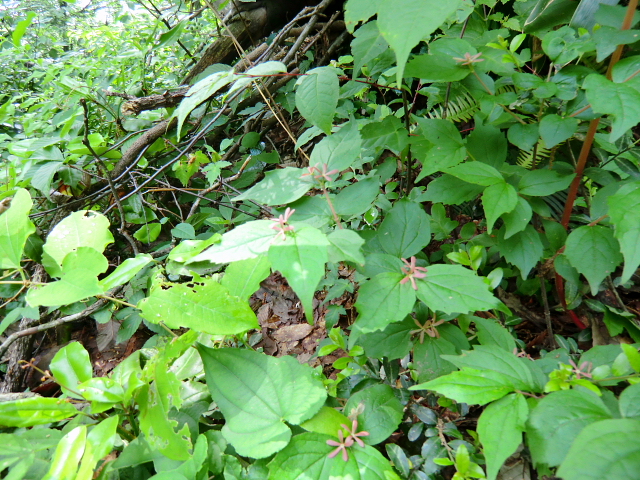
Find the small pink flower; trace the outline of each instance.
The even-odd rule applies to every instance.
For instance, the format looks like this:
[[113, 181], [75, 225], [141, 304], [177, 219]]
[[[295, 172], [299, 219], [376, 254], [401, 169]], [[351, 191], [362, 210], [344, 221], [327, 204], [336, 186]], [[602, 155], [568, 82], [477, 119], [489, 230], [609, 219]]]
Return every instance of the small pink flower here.
[[484, 59], [479, 58], [482, 54], [482, 52], [472, 55], [468, 52], [464, 53], [464, 58], [461, 58], [453, 57], [454, 60], [462, 65], [470, 65], [484, 61]]
[[338, 431], [338, 435], [340, 442], [337, 442], [333, 440], [327, 440], [326, 443], [331, 446], [336, 446], [337, 448], [331, 452], [328, 456], [330, 458], [334, 458], [342, 450], [342, 458], [346, 463], [348, 460], [348, 455], [347, 448], [353, 445], [354, 441], [352, 437], [348, 436], [345, 441], [342, 430]]
[[416, 266], [416, 257], [412, 255], [410, 262], [403, 258], [402, 260], [406, 266], [401, 268], [402, 272], [406, 275], [400, 282], [400, 284], [404, 284], [410, 281], [412, 286], [414, 290], [418, 290], [418, 288], [415, 279], [425, 278], [427, 269], [424, 267], [420, 267]]
[[277, 225], [273, 225], [271, 228], [278, 231], [276, 238], [278, 238], [281, 234], [283, 239], [286, 237], [286, 232], [295, 230], [293, 226], [287, 224], [287, 223], [291, 216], [295, 211], [295, 209], [291, 209], [287, 207], [284, 214], [279, 216], [280, 217], [270, 219], [270, 220], [278, 223]]
[[327, 172], [328, 164], [322, 164], [320, 169], [317, 166], [321, 164], [315, 164], [317, 165], [308, 167], [308, 172], [302, 175], [302, 177], [310, 176], [314, 179], [320, 182], [329, 182], [333, 181], [332, 175], [339, 173], [339, 170], [335, 169]]
[[352, 438], [359, 446], [364, 447], [364, 443], [359, 437], [365, 436], [369, 436], [369, 432], [363, 431], [357, 433], [358, 423], [357, 419], [352, 421], [352, 426], [351, 430], [345, 425], [341, 423], [341, 427], [345, 429], [350, 435], [346, 439]]

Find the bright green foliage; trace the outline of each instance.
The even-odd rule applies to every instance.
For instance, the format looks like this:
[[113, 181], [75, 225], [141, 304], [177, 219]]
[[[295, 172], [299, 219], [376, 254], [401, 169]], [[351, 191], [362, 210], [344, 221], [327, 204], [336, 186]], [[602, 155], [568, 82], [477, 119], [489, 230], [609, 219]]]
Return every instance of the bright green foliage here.
[[33, 224], [27, 216], [32, 206], [31, 198], [27, 190], [19, 189], [11, 200], [11, 207], [0, 216], [0, 268], [19, 268], [23, 250], [28, 237], [36, 230]]
[[9, 402], [0, 403], [0, 424], [9, 427], [24, 427], [36, 425], [48, 424], [68, 418], [76, 415], [78, 412], [74, 405], [61, 399], [32, 397]]
[[236, 197], [236, 201], [249, 199], [269, 205], [279, 205], [289, 203], [295, 201], [307, 192], [313, 185], [303, 179], [304, 170], [289, 167], [284, 169], [268, 172], [263, 180], [242, 194]]
[[233, 349], [213, 349], [199, 345], [198, 349], [204, 362], [207, 376], [207, 383], [213, 398], [228, 421], [223, 430], [224, 436], [236, 449], [240, 454], [256, 458], [264, 458], [284, 448], [289, 442], [291, 431], [283, 422], [298, 425], [309, 419], [317, 412], [324, 402], [326, 394], [320, 381], [313, 377], [309, 367], [301, 365], [292, 357], [273, 358], [252, 351]]

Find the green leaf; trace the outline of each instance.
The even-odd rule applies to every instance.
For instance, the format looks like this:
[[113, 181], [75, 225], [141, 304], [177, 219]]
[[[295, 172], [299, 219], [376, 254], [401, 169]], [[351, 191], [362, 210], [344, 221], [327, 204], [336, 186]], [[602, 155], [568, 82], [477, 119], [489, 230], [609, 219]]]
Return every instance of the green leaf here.
[[350, 120], [341, 126], [340, 130], [336, 133], [325, 137], [314, 148], [312, 152], [309, 164], [312, 166], [317, 165], [319, 169], [325, 163], [328, 171], [336, 169], [340, 171], [347, 169], [360, 154], [362, 141], [358, 129], [357, 124], [354, 120]]
[[531, 271], [542, 257], [543, 253], [543, 246], [539, 234], [532, 225], [527, 225], [523, 231], [513, 234], [510, 238], [505, 238], [506, 228], [500, 229], [498, 233], [498, 248], [500, 252], [508, 262], [518, 267], [522, 278], [526, 279]]
[[299, 425], [313, 416], [325, 402], [326, 392], [320, 380], [314, 376], [311, 368], [288, 356], [277, 358], [248, 350], [230, 349], [214, 349], [198, 344], [197, 348], [203, 360], [208, 387], [214, 400], [227, 421], [222, 430], [223, 435], [235, 448], [240, 455], [256, 458], [265, 458], [285, 447], [290, 442], [291, 430], [284, 422], [294, 425]]
[[416, 159], [420, 161], [423, 166], [421, 171], [415, 181], [418, 181], [425, 177], [434, 173], [456, 165], [463, 161], [467, 154], [465, 146], [460, 133], [452, 122], [445, 120], [439, 119], [417, 118], [419, 128], [419, 132], [427, 142], [428, 147], [424, 148], [419, 148], [415, 144], [413, 148]]
[[75, 428], [65, 435], [60, 441], [53, 456], [50, 469], [43, 480], [76, 480], [76, 475], [80, 461], [84, 452], [86, 443], [86, 433], [87, 427], [83, 425]]
[[457, 205], [473, 199], [483, 191], [483, 187], [465, 182], [451, 175], [445, 174], [429, 182], [425, 196], [425, 200], [433, 202], [437, 202], [449, 205]]
[[487, 465], [487, 479], [495, 480], [502, 465], [507, 458], [514, 453], [522, 441], [522, 433], [525, 429], [524, 425], [528, 415], [528, 406], [523, 394], [509, 394], [485, 408], [478, 420], [477, 432], [483, 447], [483, 451]]
[[500, 325], [497, 321], [490, 319], [485, 319], [480, 317], [472, 316], [469, 318], [475, 323], [477, 331], [478, 339], [481, 345], [494, 345], [499, 347], [508, 352], [512, 353], [516, 348], [515, 340], [508, 330]]
[[578, 119], [570, 117], [563, 118], [555, 114], [550, 114], [543, 117], [539, 126], [539, 132], [541, 137], [544, 142], [546, 148], [551, 148], [559, 144], [572, 137], [578, 129]]
[[234, 201], [251, 200], [268, 205], [280, 205], [289, 203], [295, 201], [301, 197], [312, 188], [313, 184], [302, 177], [305, 171], [301, 169], [291, 167], [287, 167], [283, 169], [274, 170], [265, 173], [265, 178], [244, 193], [234, 198]]
[[581, 226], [570, 233], [567, 239], [564, 254], [572, 266], [587, 278], [593, 295], [597, 293], [601, 282], [605, 277], [613, 272], [622, 261], [619, 243], [614, 237], [611, 229], [603, 226], [597, 225], [593, 226]]
[[601, 62], [614, 52], [618, 45], [628, 44], [637, 42], [640, 38], [640, 31], [636, 30], [622, 30], [605, 25], [601, 25], [599, 29], [593, 32], [592, 37], [596, 44], [597, 56], [596, 61]]
[[466, 313], [478, 310], [488, 310], [497, 307], [500, 303], [491, 293], [487, 284], [472, 271], [459, 265], [451, 265], [438, 264], [427, 267], [427, 277], [417, 281], [418, 290], [416, 295], [433, 311], [437, 310], [447, 313]]
[[509, 379], [510, 383], [515, 389], [520, 390], [539, 393], [543, 391], [546, 382], [546, 378], [542, 372], [529, 360], [523, 359], [515, 356], [514, 352], [507, 352], [498, 346], [492, 345], [475, 345], [473, 351], [465, 351], [462, 355], [456, 356], [445, 355], [443, 358], [460, 368], [473, 368], [480, 369], [484, 371], [493, 371], [500, 374]]
[[498, 170], [488, 164], [477, 161], [470, 161], [447, 169], [446, 173], [454, 176], [466, 182], [484, 186], [488, 186], [503, 182], [504, 181], [503, 177]]
[[[277, 233], [272, 227], [276, 224], [268, 220], [258, 220], [245, 223], [224, 234], [221, 241], [213, 245], [208, 249], [187, 261], [187, 265], [191, 263], [206, 261], [223, 264], [256, 257], [268, 251], [270, 246], [274, 241]], [[181, 255], [173, 259], [179, 262], [183, 255]]]
[[409, 0], [397, 0], [393, 2], [382, 2], [378, 10], [378, 28], [391, 47], [395, 51], [397, 62], [397, 83], [401, 85], [405, 66], [411, 51], [418, 43], [438, 29], [457, 9], [461, 2], [457, 0], [452, 0], [445, 3], [435, 0], [424, 0], [420, 2]]
[[295, 97], [296, 105], [301, 115], [307, 120], [322, 130], [327, 134], [330, 134], [333, 120], [335, 114], [339, 96], [339, 83], [336, 71], [333, 67], [320, 67], [308, 71], [306, 76], [301, 81], [297, 88]]
[[135, 232], [133, 236], [138, 240], [143, 243], [147, 243], [148, 244], [155, 241], [161, 233], [162, 228], [160, 223], [149, 223], [144, 225], [139, 229]]
[[534, 196], [547, 196], [566, 189], [570, 184], [575, 175], [562, 175], [556, 171], [545, 169], [528, 171], [520, 180], [518, 188], [520, 194]]
[[86, 382], [92, 378], [93, 371], [91, 361], [88, 353], [84, 347], [79, 342], [71, 342], [56, 353], [50, 364], [50, 369], [56, 379], [57, 383], [61, 386], [64, 393], [74, 398], [82, 399], [78, 392], [77, 387], [79, 383]]
[[117, 286], [122, 285], [130, 281], [140, 270], [153, 261], [153, 256], [146, 254], [139, 254], [135, 257], [126, 259], [108, 276], [98, 283], [105, 292]]
[[411, 311], [415, 302], [416, 295], [410, 283], [400, 284], [404, 276], [401, 272], [385, 272], [377, 275], [369, 281], [360, 285], [356, 307], [359, 313], [357, 324], [360, 330], [365, 333], [383, 329], [389, 324], [403, 320]]
[[0, 269], [16, 269], [21, 267], [20, 263], [24, 247], [28, 237], [35, 232], [35, 225], [30, 221], [28, 216], [33, 204], [30, 196], [27, 190], [23, 189], [18, 189], [11, 200], [11, 206], [5, 212], [0, 215]]
[[585, 80], [583, 85], [586, 91], [587, 98], [594, 112], [612, 115], [613, 119], [612, 126], [612, 130], [609, 139], [610, 142], [614, 142], [622, 136], [627, 130], [640, 122], [640, 92], [628, 85], [623, 83], [614, 83], [610, 81], [603, 76], [598, 74], [590, 74]]
[[347, 417], [333, 408], [323, 406], [312, 418], [300, 424], [301, 427], [308, 431], [332, 436], [338, 439], [338, 432], [342, 430], [341, 424], [351, 426], [351, 423]]
[[557, 471], [557, 475], [566, 480], [616, 480], [633, 477], [640, 469], [640, 446], [637, 441], [640, 434], [640, 421], [629, 419], [610, 419], [594, 423], [588, 426], [581, 432], [573, 443], [565, 460]]
[[330, 243], [328, 251], [328, 255], [329, 261], [336, 263], [343, 261], [350, 261], [361, 265], [365, 263], [365, 259], [361, 249], [364, 244], [364, 239], [353, 230], [342, 229], [331, 232], [327, 237]]
[[20, 48], [21, 40], [30, 24], [37, 14], [32, 11], [28, 11], [26, 19], [17, 22], [16, 27], [11, 34], [13, 45]]
[[397, 202], [386, 216], [378, 230], [377, 237], [381, 245], [386, 252], [394, 256], [407, 259], [421, 251], [431, 240], [429, 216], [425, 213], [421, 205], [411, 201], [404, 199]]
[[327, 444], [327, 440], [335, 440], [333, 437], [316, 433], [303, 433], [294, 437], [291, 441], [269, 464], [269, 480], [325, 480], [342, 479], [365, 480], [400, 480], [387, 459], [377, 450], [370, 446], [361, 447], [356, 444], [348, 448], [348, 462], [343, 461], [341, 454], [331, 459], [327, 456], [336, 448]]
[[93, 296], [102, 294], [106, 291], [100, 284], [97, 277], [108, 269], [108, 261], [103, 254], [89, 247], [80, 247], [75, 251], [68, 254], [62, 263], [62, 275], [59, 281], [52, 282], [40, 287], [33, 287], [29, 289], [26, 299], [30, 306], [54, 306], [71, 304]]
[[502, 181], [486, 188], [482, 196], [482, 201], [487, 219], [487, 227], [488, 231], [492, 230], [495, 222], [502, 214], [510, 212], [514, 210], [518, 203], [518, 196], [514, 187], [504, 181]]
[[535, 462], [539, 464], [543, 463], [552, 466], [560, 466], [579, 433], [588, 425], [597, 421], [611, 418], [611, 413], [600, 398], [594, 394], [585, 390], [565, 390], [554, 392], [542, 399], [532, 411], [528, 420], [527, 429], [528, 442]]
[[501, 398], [515, 390], [509, 378], [502, 374], [492, 371], [484, 371], [466, 368], [462, 370], [445, 375], [428, 382], [409, 387], [409, 390], [431, 390], [451, 398], [460, 403], [477, 404], [483, 405]]
[[234, 262], [228, 266], [222, 279], [221, 285], [227, 288], [231, 296], [237, 297], [244, 301], [248, 301], [251, 295], [257, 291], [260, 287], [260, 283], [270, 274], [270, 264], [266, 256], [260, 256], [255, 258]]
[[[369, 432], [369, 436], [362, 437], [363, 442], [369, 445], [375, 445], [387, 439], [398, 427], [403, 417], [403, 406], [395, 395], [393, 390], [390, 386], [382, 384], [378, 384], [352, 394], [344, 408], [344, 413], [349, 416], [362, 405], [364, 409], [358, 417], [358, 431], [365, 431]], [[351, 421], [345, 425], [351, 427]]]
[[416, 371], [418, 374], [418, 382], [426, 382], [450, 373], [456, 371], [456, 367], [450, 362], [441, 357], [444, 355], [454, 355], [458, 353], [454, 345], [444, 338], [435, 338], [425, 335], [422, 341], [416, 340], [413, 351], [413, 359]]
[[112, 449], [117, 436], [116, 431], [119, 421], [118, 415], [113, 415], [100, 422], [90, 430], [87, 436], [87, 442], [91, 445], [93, 454], [96, 460], [97, 461], [103, 458], [110, 453]]
[[475, 160], [499, 169], [507, 158], [507, 141], [503, 132], [496, 127], [491, 125], [476, 125], [476, 127], [466, 139], [466, 146], [468, 154]]
[[619, 241], [621, 251], [625, 262], [623, 272], [620, 281], [625, 284], [634, 273], [640, 263], [640, 182], [633, 182], [621, 186], [619, 190], [607, 199], [609, 209], [608, 213], [614, 225], [614, 236]]
[[[446, 82], [450, 82], [459, 81], [467, 77], [472, 71], [466, 66], [462, 65], [458, 62], [450, 55], [443, 53], [433, 53], [415, 56], [407, 65], [404, 76], [420, 78], [423, 83]], [[476, 49], [469, 45], [468, 51], [476, 54]], [[465, 40], [457, 39], [461, 41], [468, 44]]]
[[195, 230], [192, 224], [186, 223], [181, 223], [175, 226], [171, 231], [171, 236], [181, 239], [191, 239], [191, 240], [195, 239]]
[[371, 17], [376, 14], [380, 3], [383, 0], [349, 0], [345, 7], [345, 21], [348, 31], [352, 33], [356, 24], [362, 21], [366, 21]]
[[227, 288], [211, 279], [206, 279], [198, 283], [188, 284], [176, 284], [168, 283], [152, 291], [150, 295], [139, 303], [138, 307], [141, 311], [141, 316], [150, 322], [155, 324], [162, 322], [170, 328], [176, 329], [186, 327], [201, 332], [216, 335], [235, 335], [258, 327], [257, 319], [246, 300], [231, 295]]
[[233, 81], [236, 77], [231, 70], [227, 71], [218, 71], [206, 77], [199, 81], [191, 87], [176, 110], [173, 112], [173, 117], [178, 119], [177, 131], [179, 137], [184, 121], [196, 107], [208, 99], [221, 89]]
[[539, 127], [537, 123], [524, 125], [516, 123], [510, 127], [507, 133], [508, 141], [525, 151], [531, 151], [538, 140], [539, 136]]
[[500, 217], [504, 220], [505, 227], [504, 238], [508, 239], [517, 233], [523, 231], [529, 223], [532, 217], [532, 209], [528, 201], [518, 195], [518, 202], [515, 208], [510, 212], [504, 214]]
[[13, 401], [0, 402], [0, 424], [4, 427], [27, 427], [51, 423], [59, 421], [75, 416], [79, 412], [74, 405], [58, 398], [32, 397]]
[[354, 39], [351, 43], [351, 47], [354, 60], [354, 66], [352, 76], [355, 79], [359, 74], [362, 67], [383, 53], [390, 47], [379, 31], [377, 25], [377, 21], [374, 20], [365, 24], [356, 31], [354, 35]]
[[50, 276], [60, 277], [62, 272], [60, 267], [67, 254], [76, 250], [80, 247], [90, 247], [97, 251], [102, 253], [108, 244], [114, 241], [113, 237], [109, 230], [110, 223], [105, 216], [97, 212], [84, 210], [73, 213], [57, 224], [48, 236], [43, 248], [43, 264]]
[[626, 418], [633, 418], [640, 419], [640, 384], [637, 383], [627, 387], [621, 394], [619, 398], [619, 409], [622, 416]]
[[[402, 358], [408, 354], [412, 347], [411, 336], [411, 331], [417, 327], [411, 317], [406, 317], [402, 322], [392, 323], [382, 330], [369, 333], [360, 336], [357, 340], [357, 344], [363, 347], [367, 356], [380, 359], [385, 357], [391, 360]], [[449, 354], [455, 352], [445, 352]], [[414, 362], [418, 362], [416, 361], [414, 355]]]
[[406, 147], [409, 142], [407, 130], [398, 118], [391, 115], [386, 117], [381, 121], [368, 123], [363, 128], [361, 133], [363, 142], [364, 149], [375, 149], [379, 151], [386, 149], [398, 154]]
[[313, 227], [304, 227], [287, 236], [284, 240], [278, 240], [270, 247], [268, 256], [274, 270], [280, 271], [300, 299], [304, 308], [306, 317], [309, 323], [313, 323], [313, 297], [319, 282], [325, 273], [325, 265], [328, 259], [327, 247], [331, 244], [326, 235]]
[[379, 177], [370, 177], [359, 181], [344, 188], [334, 197], [333, 204], [337, 214], [341, 216], [350, 217], [362, 214], [368, 210], [377, 197], [380, 192], [380, 181]]
[[124, 397], [124, 391], [121, 385], [117, 384], [114, 380], [106, 377], [96, 377], [79, 384], [75, 391], [79, 391], [85, 399], [93, 402], [108, 403], [114, 404], [115, 403], [122, 402]]

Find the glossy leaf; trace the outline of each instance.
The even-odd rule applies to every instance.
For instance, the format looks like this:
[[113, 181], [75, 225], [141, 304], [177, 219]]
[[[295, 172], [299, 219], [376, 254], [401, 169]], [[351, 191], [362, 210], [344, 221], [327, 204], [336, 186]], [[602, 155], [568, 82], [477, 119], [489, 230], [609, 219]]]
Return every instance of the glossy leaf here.
[[74, 405], [63, 400], [55, 398], [31, 397], [14, 401], [0, 402], [0, 425], [7, 427], [27, 427], [46, 424], [55, 422], [70, 418], [78, 414], [78, 411]]
[[93, 371], [91, 361], [87, 350], [78, 342], [71, 342], [58, 351], [51, 361], [49, 368], [61, 387], [64, 393], [75, 398], [82, 398], [79, 394], [77, 387], [79, 383], [85, 382], [92, 378]]
[[270, 264], [265, 255], [254, 258], [231, 263], [227, 268], [221, 282], [222, 286], [226, 287], [230, 295], [248, 301], [250, 296], [260, 288], [260, 283], [271, 273]]
[[86, 426], [79, 426], [72, 430], [63, 437], [57, 447], [52, 460], [51, 468], [43, 480], [76, 480], [76, 473], [86, 445]]
[[235, 349], [214, 349], [198, 344], [198, 349], [203, 359], [208, 386], [212, 396], [227, 421], [222, 430], [224, 436], [235, 448], [239, 454], [255, 458], [264, 458], [282, 449], [289, 443], [291, 432], [289, 428], [284, 422], [294, 425], [298, 425], [312, 417], [325, 402], [326, 392], [320, 380], [315, 377], [310, 367], [300, 364], [295, 358], [287, 356], [279, 358], [271, 357], [254, 351]]
[[197, 331], [217, 335], [235, 335], [258, 327], [257, 319], [246, 300], [231, 295], [226, 287], [211, 279], [189, 285], [185, 284], [168, 284], [163, 288], [157, 288], [146, 298], [141, 301], [138, 306], [141, 310], [141, 316], [152, 323], [162, 322], [170, 328], [191, 328]]
[[[274, 241], [277, 233], [272, 227], [276, 224], [268, 220], [258, 220], [245, 223], [231, 230], [223, 235], [221, 241], [213, 245], [203, 252], [190, 259], [187, 259], [187, 265], [191, 263], [206, 261], [223, 264], [256, 257], [268, 251], [270, 246]], [[182, 261], [183, 253], [174, 258], [177, 261]]]
[[146, 254], [139, 254], [135, 257], [126, 259], [108, 276], [99, 282], [100, 286], [105, 292], [117, 286], [122, 285], [130, 281], [140, 270], [153, 261], [153, 256]]

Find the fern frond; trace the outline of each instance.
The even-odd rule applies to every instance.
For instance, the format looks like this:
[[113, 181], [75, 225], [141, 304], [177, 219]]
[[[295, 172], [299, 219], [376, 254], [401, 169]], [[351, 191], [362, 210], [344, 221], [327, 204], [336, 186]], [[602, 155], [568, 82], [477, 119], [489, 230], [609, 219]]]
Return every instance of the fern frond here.
[[[533, 149], [530, 151], [526, 151], [520, 150], [516, 163], [520, 166], [527, 169], [531, 169], [534, 163], [534, 158]], [[535, 162], [538, 166], [543, 159], [548, 158], [550, 154], [550, 150], [538, 145], [536, 152]]]
[[479, 109], [479, 105], [469, 92], [465, 91], [458, 95], [454, 98], [450, 98], [447, 107], [440, 105], [434, 108], [427, 114], [429, 118], [436, 119], [440, 119], [445, 118], [453, 122], [469, 121]]

